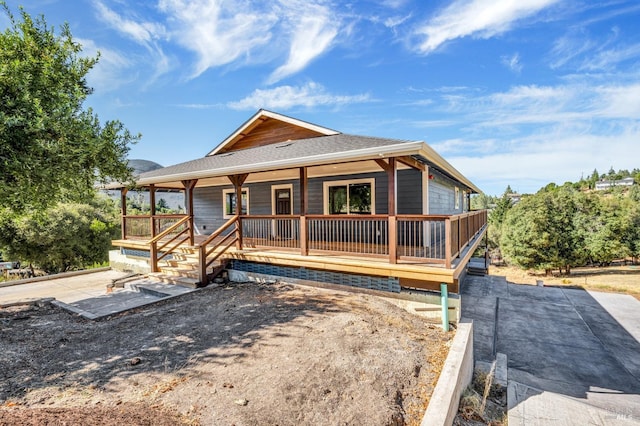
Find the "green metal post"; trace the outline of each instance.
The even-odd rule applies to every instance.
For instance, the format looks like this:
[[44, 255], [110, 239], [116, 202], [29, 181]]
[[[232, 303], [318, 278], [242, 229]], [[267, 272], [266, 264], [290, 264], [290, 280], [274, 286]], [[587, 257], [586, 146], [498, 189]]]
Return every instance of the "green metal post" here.
[[448, 304], [448, 289], [447, 284], [441, 283], [441, 295], [442, 317], [442, 327], [444, 331], [449, 331], [449, 327]]

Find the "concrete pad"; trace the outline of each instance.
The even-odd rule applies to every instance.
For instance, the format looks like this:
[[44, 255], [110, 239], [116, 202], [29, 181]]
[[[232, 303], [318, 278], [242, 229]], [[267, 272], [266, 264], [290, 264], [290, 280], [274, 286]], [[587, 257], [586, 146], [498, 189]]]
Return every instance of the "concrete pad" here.
[[631, 426], [640, 425], [640, 420], [625, 409], [618, 411], [599, 408], [556, 393], [545, 391], [510, 380], [507, 390], [508, 394], [508, 424], [512, 426], [517, 425], [537, 426], [556, 425], [590, 425], [613, 426], [624, 425]]
[[570, 305], [571, 303], [560, 288], [542, 287], [530, 285], [516, 284], [508, 284], [509, 299], [519, 299], [528, 302], [539, 301], [557, 304], [565, 304]]
[[591, 331], [574, 309], [568, 310], [566, 305], [536, 304], [522, 304], [519, 300], [501, 299], [499, 307], [497, 332], [498, 351], [506, 353], [510, 358], [509, 349], [502, 344], [503, 339], [511, 344], [516, 341], [522, 341], [528, 344], [537, 343], [551, 345], [560, 345], [573, 346], [590, 350], [601, 350], [601, 343]]
[[[502, 291], [503, 284], [492, 277], [477, 277], [470, 285], [482, 286], [479, 290], [463, 286], [462, 311], [465, 316], [474, 319], [479, 333], [474, 336], [475, 353], [477, 362], [491, 363], [493, 359], [487, 357], [492, 342], [496, 341], [493, 353], [504, 353], [507, 357], [507, 375], [511, 396], [511, 408], [509, 420], [513, 424], [565, 424], [570, 425], [597, 424], [636, 424], [640, 419], [640, 302], [626, 295], [590, 292], [578, 289], [557, 288], [507, 284], [508, 294]], [[491, 334], [492, 325], [489, 313], [495, 302], [497, 310], [495, 333]]]
[[625, 295], [610, 293], [597, 292], [589, 291], [588, 293], [600, 306], [605, 311], [628, 333], [638, 342], [640, 342], [640, 323], [639, 319], [640, 307], [640, 301], [629, 295]]
[[112, 282], [111, 280], [125, 276], [127, 273], [111, 270], [68, 277], [51, 279], [46, 281], [36, 282], [0, 288], [0, 304], [10, 303], [25, 300], [53, 297], [57, 300], [67, 303], [98, 296], [106, 294], [106, 285]]

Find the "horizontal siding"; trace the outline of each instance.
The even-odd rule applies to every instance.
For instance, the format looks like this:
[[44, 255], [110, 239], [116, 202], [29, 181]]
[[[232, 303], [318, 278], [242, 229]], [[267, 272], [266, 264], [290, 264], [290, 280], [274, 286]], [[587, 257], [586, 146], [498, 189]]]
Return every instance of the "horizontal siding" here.
[[428, 196], [429, 198], [429, 214], [438, 215], [449, 215], [462, 213], [464, 204], [462, 187], [458, 185], [459, 191], [459, 208], [455, 210], [455, 190], [456, 184], [453, 180], [434, 170], [430, 169], [430, 174], [433, 178], [429, 180]]
[[[378, 172], [344, 176], [336, 176], [308, 179], [308, 213], [316, 215], [324, 213], [323, 182], [375, 178], [375, 204], [376, 214], [388, 214], [388, 198], [387, 194], [388, 180], [385, 172]], [[194, 223], [201, 234], [210, 234], [226, 222], [223, 216], [223, 190], [234, 188], [229, 186], [198, 188], [194, 189]], [[421, 172], [412, 169], [398, 171], [397, 177], [398, 183], [397, 188], [398, 214], [422, 214], [422, 183]], [[272, 215], [272, 200], [271, 189], [272, 185], [293, 184], [293, 214], [300, 214], [300, 185], [298, 179], [285, 181], [265, 182], [244, 185], [249, 191], [249, 213], [255, 215]]]

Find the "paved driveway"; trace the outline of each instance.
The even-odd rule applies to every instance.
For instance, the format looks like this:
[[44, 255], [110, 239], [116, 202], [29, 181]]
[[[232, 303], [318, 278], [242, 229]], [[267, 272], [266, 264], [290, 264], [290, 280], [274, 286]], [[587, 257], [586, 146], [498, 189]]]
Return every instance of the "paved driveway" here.
[[485, 277], [468, 277], [462, 285], [462, 316], [474, 320], [475, 361], [493, 362], [496, 353], [504, 353], [507, 357], [509, 392], [509, 424], [554, 424], [581, 425], [640, 424], [640, 302], [630, 296], [571, 289], [508, 284], [503, 277], [489, 276]]

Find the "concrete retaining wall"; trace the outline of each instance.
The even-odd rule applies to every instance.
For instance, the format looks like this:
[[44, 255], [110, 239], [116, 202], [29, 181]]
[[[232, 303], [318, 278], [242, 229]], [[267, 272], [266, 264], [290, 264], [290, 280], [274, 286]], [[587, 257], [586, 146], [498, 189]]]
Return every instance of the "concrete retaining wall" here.
[[142, 274], [147, 274], [151, 272], [150, 264], [148, 259], [138, 258], [121, 254], [119, 250], [111, 250], [109, 253], [109, 263], [111, 268], [117, 271], [137, 273]]
[[437, 384], [435, 388], [420, 426], [447, 426], [452, 425], [458, 409], [461, 394], [471, 381], [473, 374], [473, 325], [471, 321], [462, 319], [459, 324]]

